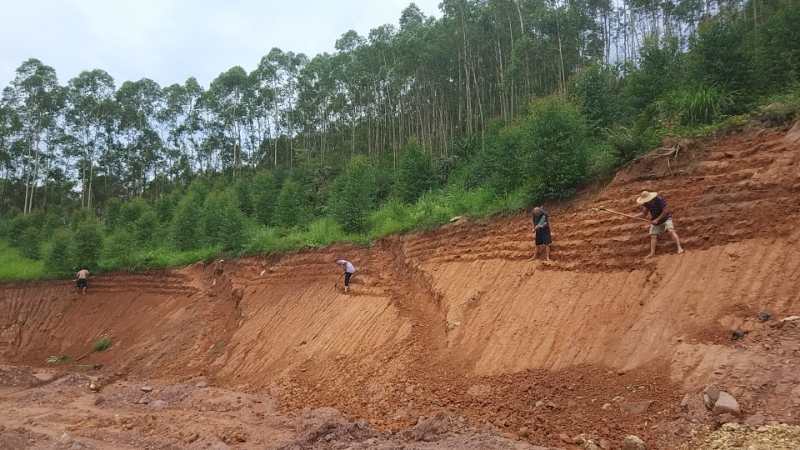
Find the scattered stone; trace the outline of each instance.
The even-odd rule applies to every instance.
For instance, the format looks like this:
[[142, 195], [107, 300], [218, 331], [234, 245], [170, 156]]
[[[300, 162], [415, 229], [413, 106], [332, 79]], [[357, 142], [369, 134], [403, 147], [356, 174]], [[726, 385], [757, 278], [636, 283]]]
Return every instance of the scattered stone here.
[[689, 408], [690, 397], [689, 394], [685, 394], [680, 403], [680, 407], [686, 412]]
[[740, 330], [736, 330], [732, 333], [731, 340], [735, 341], [743, 339], [747, 333], [747, 332]]
[[583, 450], [601, 450], [601, 447], [597, 445], [594, 441], [590, 440], [586, 440], [582, 445]]
[[91, 391], [95, 392], [99, 392], [100, 388], [99, 384], [98, 384], [93, 381], [91, 382], [90, 382], [89, 386], [88, 386]]
[[781, 320], [782, 323], [788, 322], [800, 320], [800, 316], [794, 315], [793, 316], [789, 316]]
[[167, 407], [168, 406], [167, 402], [166, 402], [162, 400], [156, 400], [150, 404], [150, 408], [151, 407], [155, 409], [163, 409]]
[[142, 392], [148, 393], [153, 391], [153, 389], [151, 386], [147, 385], [145, 385], [140, 388]]
[[760, 414], [754, 414], [746, 419], [743, 424], [753, 427], [758, 427], [763, 426], [766, 422], [766, 417]]
[[189, 444], [193, 443], [199, 439], [199, 434], [197, 433], [192, 433], [188, 435], [184, 440], [185, 443]]
[[521, 437], [525, 438], [529, 436], [529, 431], [528, 427], [522, 426], [518, 431], [518, 435]]
[[195, 387], [198, 388], [204, 388], [208, 387], [208, 382], [204, 380], [195, 384]]
[[540, 400], [535, 403], [535, 407], [539, 408], [543, 406], [544, 406], [544, 402]]
[[654, 402], [651, 400], [647, 400], [645, 401], [627, 402], [622, 404], [621, 407], [622, 409], [630, 414], [637, 414], [637, 415], [645, 413]]
[[99, 396], [95, 399], [94, 404], [96, 406], [98, 406], [104, 403], [105, 402], [105, 398], [103, 396]]
[[601, 406], [602, 411], [603, 410], [607, 410], [611, 409], [612, 405], [610, 403], [606, 403]]
[[724, 391], [720, 391], [718, 398], [714, 404], [713, 411], [714, 414], [724, 414], [726, 413], [736, 415], [738, 416], [741, 412], [740, 406], [734, 397], [730, 394]]
[[765, 322], [769, 321], [772, 317], [772, 316], [769, 312], [765, 311], [763, 311], [759, 313], [757, 317], [759, 321], [764, 322]]
[[558, 436], [561, 441], [567, 444], [572, 444], [575, 442], [565, 433], [560, 433], [559, 436]]
[[709, 385], [704, 389], [703, 394], [703, 400], [705, 405], [707, 409], [711, 410], [714, 406], [719, 397], [720, 392], [719, 388], [713, 385]]
[[598, 444], [601, 449], [604, 450], [610, 450], [612, 447], [611, 443], [608, 440], [604, 439], [600, 439]]
[[633, 435], [629, 435], [624, 438], [622, 446], [622, 450], [646, 450], [647, 448], [643, 440], [637, 436]]
[[557, 405], [553, 402], [551, 401], [546, 403], [546, 406], [551, 409], [556, 409], [557, 407]]

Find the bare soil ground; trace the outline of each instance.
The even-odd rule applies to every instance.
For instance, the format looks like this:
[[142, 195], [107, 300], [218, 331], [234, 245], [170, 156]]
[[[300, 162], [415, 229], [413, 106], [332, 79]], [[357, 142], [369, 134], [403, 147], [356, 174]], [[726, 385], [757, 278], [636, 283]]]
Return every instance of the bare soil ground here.
[[[620, 448], [626, 435], [640, 436], [651, 449], [702, 448], [706, 437], [724, 421], [745, 422], [754, 429], [772, 423], [799, 424], [800, 413], [800, 320], [782, 320], [800, 313], [800, 129], [749, 129], [704, 141], [662, 149], [626, 167], [604, 190], [552, 208], [554, 264], [531, 261], [530, 219], [522, 215], [475, 222], [461, 221], [437, 230], [388, 238], [367, 249], [341, 246], [286, 255], [199, 264], [181, 270], [101, 276], [94, 280], [88, 296], [78, 296], [65, 281], [0, 285], [0, 439], [0, 448], [422, 448]], [[635, 213], [634, 197], [643, 189], [660, 191], [675, 212], [674, 221], [688, 252], [676, 256], [672, 243], [663, 238], [657, 259], [644, 260], [649, 240], [645, 223], [591, 210], [599, 206]], [[715, 417], [704, 407], [701, 392], [711, 383], [734, 395], [742, 407], [739, 417]], [[334, 258], [347, 255], [359, 268], [352, 294], [342, 294]], [[109, 336], [113, 346], [104, 352], [91, 352], [94, 341]], [[50, 357], [67, 356], [70, 360], [47, 364]], [[781, 438], [799, 448], [789, 432]]]

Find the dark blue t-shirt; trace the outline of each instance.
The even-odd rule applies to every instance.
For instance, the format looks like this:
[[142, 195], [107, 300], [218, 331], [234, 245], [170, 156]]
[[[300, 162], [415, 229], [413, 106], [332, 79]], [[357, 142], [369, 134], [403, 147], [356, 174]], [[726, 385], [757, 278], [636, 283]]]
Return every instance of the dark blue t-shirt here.
[[[652, 219], [656, 219], [660, 215], [667, 206], [666, 202], [661, 196], [658, 196], [643, 205], [648, 209]], [[659, 220], [658, 225], [662, 224], [671, 218], [671, 213], [666, 214]]]
[[542, 210], [541, 214], [533, 214], [533, 224], [535, 228], [538, 225], [542, 225], [542, 229], [549, 229], [549, 216], [546, 211]]

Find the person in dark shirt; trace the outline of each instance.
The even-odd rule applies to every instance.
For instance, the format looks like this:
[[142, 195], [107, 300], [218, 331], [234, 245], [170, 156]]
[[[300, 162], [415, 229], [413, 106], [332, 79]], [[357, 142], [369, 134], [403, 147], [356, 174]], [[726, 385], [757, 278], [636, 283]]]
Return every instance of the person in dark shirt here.
[[545, 261], [550, 261], [550, 247], [552, 240], [550, 231], [549, 214], [541, 207], [535, 207], [532, 212], [532, 221], [534, 230], [535, 242], [534, 259], [537, 258], [540, 247], [544, 249], [544, 257]]
[[664, 199], [656, 192], [643, 191], [636, 200], [637, 204], [642, 208], [642, 215], [646, 218], [650, 217], [651, 223], [649, 228], [650, 238], [650, 252], [648, 258], [655, 256], [656, 248], [658, 237], [666, 231], [671, 235], [677, 246], [677, 253], [680, 254], [684, 252], [679, 237], [675, 231], [672, 219], [672, 213]]

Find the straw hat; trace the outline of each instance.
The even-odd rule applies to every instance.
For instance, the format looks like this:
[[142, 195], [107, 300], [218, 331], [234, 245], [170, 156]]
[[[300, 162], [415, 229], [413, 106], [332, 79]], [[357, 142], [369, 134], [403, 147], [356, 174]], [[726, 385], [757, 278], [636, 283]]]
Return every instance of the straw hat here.
[[658, 193], [657, 192], [643, 191], [642, 192], [638, 197], [637, 196], [636, 202], [638, 205], [642, 205], [651, 201], [657, 197]]

